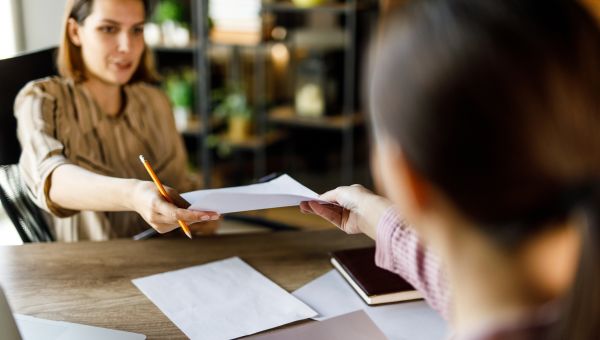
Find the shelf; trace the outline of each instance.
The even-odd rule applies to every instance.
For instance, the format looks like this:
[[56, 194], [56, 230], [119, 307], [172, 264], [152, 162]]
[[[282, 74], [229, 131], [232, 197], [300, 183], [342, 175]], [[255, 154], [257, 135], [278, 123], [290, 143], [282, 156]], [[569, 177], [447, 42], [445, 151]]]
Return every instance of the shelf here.
[[269, 112], [268, 119], [272, 123], [297, 127], [337, 130], [341, 130], [360, 125], [365, 121], [363, 115], [358, 112], [351, 115], [343, 115], [315, 117], [305, 117], [296, 115], [293, 108], [290, 106], [281, 106], [273, 109]]
[[[157, 53], [194, 53], [200, 48], [197, 44], [193, 44], [188, 46], [182, 47], [160, 46], [151, 46], [150, 49]], [[243, 47], [248, 45], [244, 43], [239, 44], [223, 43], [219, 41], [213, 41], [209, 39], [207, 47], [210, 47], [209, 54], [213, 52], [214, 48], [235, 46], [239, 46]]]
[[203, 123], [199, 120], [193, 120], [188, 122], [186, 128], [179, 131], [182, 135], [201, 135], [205, 133], [205, 128]]
[[[255, 44], [248, 41], [245, 42], [241, 40], [237, 41], [231, 41], [219, 40], [215, 41], [210, 38], [206, 46], [208, 55], [211, 60], [220, 59], [224, 60], [230, 55], [229, 48], [233, 47], [250, 48], [259, 48], [265, 46], [269, 46], [268, 43], [261, 41]], [[192, 45], [185, 47], [176, 47], [156, 46], [150, 47], [155, 54], [184, 55], [186, 54], [191, 56], [201, 49], [196, 45]]]
[[252, 136], [244, 140], [240, 141], [236, 141], [232, 140], [228, 137], [226, 133], [219, 135], [219, 141], [225, 145], [235, 150], [257, 151], [263, 148], [267, 147], [276, 143], [284, 139], [287, 136], [281, 131], [273, 131], [268, 133], [264, 137], [258, 136]]
[[226, 45], [249, 46], [258, 46], [261, 42], [261, 32], [245, 32], [229, 31], [218, 29], [212, 29], [209, 34], [209, 40], [211, 44], [218, 45]]
[[[215, 36], [212, 32], [207, 45], [209, 53], [211, 57], [215, 56], [214, 50], [221, 48], [239, 47], [242, 48], [265, 48], [281, 42], [275, 41], [263, 40], [257, 35], [232, 32], [223, 32], [226, 34], [224, 35]], [[191, 46], [179, 47], [155, 46], [148, 47], [154, 52], [157, 53], [182, 54], [191, 54], [197, 51], [197, 45], [189, 45]], [[286, 44], [290, 49], [290, 43]]]
[[[262, 22], [258, 25], [236, 22], [232, 26], [214, 19], [212, 27], [208, 25], [208, 1], [195, 1], [190, 2], [190, 45], [180, 47], [159, 45], [151, 47], [162, 70], [167, 71], [171, 68], [192, 66], [197, 73], [198, 80], [206, 80], [194, 89], [196, 118], [204, 119], [203, 123], [193, 120], [179, 133], [185, 137], [186, 145], [195, 152], [193, 160], [207, 170], [203, 175], [204, 184], [208, 187], [213, 183], [223, 184], [249, 177], [253, 166], [253, 177], [261, 177], [269, 167], [279, 167], [279, 159], [273, 158], [272, 152], [280, 153], [287, 148], [286, 141], [295, 132], [309, 132], [306, 138], [312, 138], [310, 131], [326, 138], [330, 133], [343, 136], [339, 145], [335, 142], [335, 152], [340, 151], [334, 160], [337, 165], [339, 159], [341, 174], [335, 169], [331, 171], [336, 177], [326, 183], [350, 183], [354, 158], [354, 129], [364, 124], [364, 115], [352, 106], [357, 79], [355, 69], [361, 56], [357, 51], [358, 34], [363, 30], [357, 28], [370, 18], [362, 15], [378, 7], [378, 0], [329, 0], [318, 6], [310, 7], [296, 7], [293, 0], [263, 0], [252, 8]], [[296, 51], [299, 56], [304, 50], [297, 40], [301, 38], [310, 38], [311, 29], [317, 31], [317, 46], [307, 45], [311, 49], [321, 48], [323, 41], [344, 41], [343, 46], [335, 45], [343, 54], [343, 63], [331, 76], [339, 77], [343, 84], [340, 88], [339, 100], [352, 110], [333, 110], [323, 117], [304, 117], [296, 115], [294, 105], [290, 105], [288, 85], [294, 86], [292, 73], [281, 73], [272, 66], [270, 45], [280, 42], [271, 41], [267, 35], [275, 24], [288, 28], [291, 37], [281, 42], [288, 45], [290, 55], [288, 61], [290, 68], [294, 66]], [[244, 81], [249, 84], [248, 91], [253, 96], [249, 101], [256, 104], [258, 113], [257, 125], [260, 137], [254, 136], [242, 141], [231, 140], [225, 132], [226, 121], [214, 122], [210, 111], [215, 103], [212, 97], [213, 87]], [[316, 20], [312, 20], [312, 14], [326, 16], [325, 20], [334, 19], [337, 34], [330, 39], [323, 39], [325, 35]], [[266, 102], [283, 103], [288, 105], [265, 111]], [[237, 177], [218, 177], [217, 173], [232, 174]], [[317, 175], [315, 183], [320, 184], [324, 179]], [[225, 151], [231, 151], [233, 156], [228, 158]], [[253, 165], [246, 162], [252, 157]], [[219, 172], [221, 166], [228, 171]], [[282, 91], [273, 88], [281, 85]], [[313, 157], [303, 153], [304, 158]], [[274, 219], [271, 215], [264, 219]]]
[[190, 45], [181, 47], [167, 46], [155, 45], [157, 46], [150, 46], [150, 50], [160, 53], [193, 53], [197, 48], [198, 47], [194, 44]]
[[[185, 129], [179, 131], [182, 135], [187, 136], [203, 136], [206, 132], [205, 127], [200, 119], [191, 119], [188, 123]], [[224, 124], [223, 120], [212, 117], [211, 120], [211, 129], [213, 130], [219, 128]]]
[[369, 4], [339, 3], [326, 4], [309, 7], [299, 7], [290, 2], [276, 2], [274, 3], [266, 3], [262, 4], [261, 11], [264, 12], [290, 12], [299, 13], [324, 12], [338, 14], [344, 14], [352, 12], [356, 10], [360, 10], [368, 8]]

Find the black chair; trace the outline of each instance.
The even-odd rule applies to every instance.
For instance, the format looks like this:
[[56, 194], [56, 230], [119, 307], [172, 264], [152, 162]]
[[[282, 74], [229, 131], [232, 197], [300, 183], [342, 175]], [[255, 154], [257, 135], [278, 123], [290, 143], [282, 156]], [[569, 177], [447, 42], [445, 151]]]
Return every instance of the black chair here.
[[31, 200], [27, 194], [27, 189], [20, 177], [17, 164], [11, 165], [0, 165], [0, 200], [5, 211], [16, 228], [23, 242], [48, 242], [55, 241], [40, 210]]
[[40, 210], [29, 198], [26, 193], [27, 189], [21, 181], [16, 163], [18, 163], [21, 150], [16, 134], [16, 120], [13, 113], [14, 101], [18, 93], [29, 81], [57, 74], [54, 59], [56, 48], [50, 48], [20, 55], [15, 57], [0, 60], [0, 73], [2, 77], [0, 84], [0, 118], [2, 122], [0, 126], [0, 199], [4, 209], [15, 226], [23, 242], [41, 242], [54, 241], [52, 236]]
[[16, 135], [16, 120], [13, 113], [14, 100], [20, 89], [30, 81], [33, 80], [57, 74], [54, 59], [56, 48], [55, 47], [24, 54], [11, 58], [0, 60], [0, 75], [2, 75], [0, 82], [0, 118], [2, 122], [0, 125], [0, 165], [14, 164], [18, 162], [21, 150]]

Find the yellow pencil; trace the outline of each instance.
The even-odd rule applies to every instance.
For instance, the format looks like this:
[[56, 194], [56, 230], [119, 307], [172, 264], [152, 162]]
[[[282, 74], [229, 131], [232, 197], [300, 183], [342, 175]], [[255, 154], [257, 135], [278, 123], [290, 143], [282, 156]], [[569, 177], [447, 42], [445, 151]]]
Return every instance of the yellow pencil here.
[[[150, 165], [148, 161], [146, 161], [144, 157], [140, 154], [139, 158], [142, 163], [149, 174], [161, 194], [166, 201], [173, 204], [173, 202], [164, 188], [162, 184]], [[178, 223], [188, 237], [191, 239], [192, 237], [189, 227], [184, 221], [178, 219]]]

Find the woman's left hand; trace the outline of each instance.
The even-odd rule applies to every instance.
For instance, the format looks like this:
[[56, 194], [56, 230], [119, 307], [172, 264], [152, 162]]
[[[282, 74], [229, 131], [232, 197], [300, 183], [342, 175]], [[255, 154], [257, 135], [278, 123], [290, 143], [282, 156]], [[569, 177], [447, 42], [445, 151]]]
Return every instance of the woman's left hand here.
[[[184, 222], [188, 225], [205, 223], [219, 218], [219, 214], [215, 212], [191, 210], [187, 209], [190, 205], [187, 201], [182, 198], [176, 190], [167, 186], [164, 187], [169, 199], [168, 201], [163, 197], [152, 182], [135, 180], [130, 201], [131, 209], [139, 213], [146, 222], [160, 233], [166, 233], [178, 228], [178, 219]], [[211, 227], [195, 227], [203, 231], [209, 231], [215, 228]]]
[[[201, 217], [202, 221], [197, 221], [189, 224], [190, 232], [194, 235], [211, 235], [216, 233], [216, 231], [220, 226], [220, 215], [215, 212], [202, 211], [206, 214]], [[183, 208], [187, 209], [190, 205], [187, 201], [180, 196], [177, 192], [173, 190], [169, 194], [175, 203], [179, 208]]]

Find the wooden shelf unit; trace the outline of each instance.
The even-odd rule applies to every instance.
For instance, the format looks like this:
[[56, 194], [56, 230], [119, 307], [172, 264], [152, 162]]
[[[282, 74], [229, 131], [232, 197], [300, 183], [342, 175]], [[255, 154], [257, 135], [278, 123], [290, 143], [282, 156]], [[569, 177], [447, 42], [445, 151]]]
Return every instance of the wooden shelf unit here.
[[225, 133], [219, 135], [220, 142], [236, 150], [257, 151], [272, 145], [284, 139], [287, 135], [282, 131], [272, 131], [267, 133], [263, 136], [254, 135], [246, 139], [242, 140], [233, 140]]
[[298, 116], [292, 106], [280, 106], [272, 109], [269, 112], [268, 118], [269, 122], [281, 125], [296, 127], [311, 128], [333, 130], [342, 130], [361, 125], [364, 121], [364, 117], [359, 111], [352, 114], [346, 114], [328, 115], [316, 117]]

